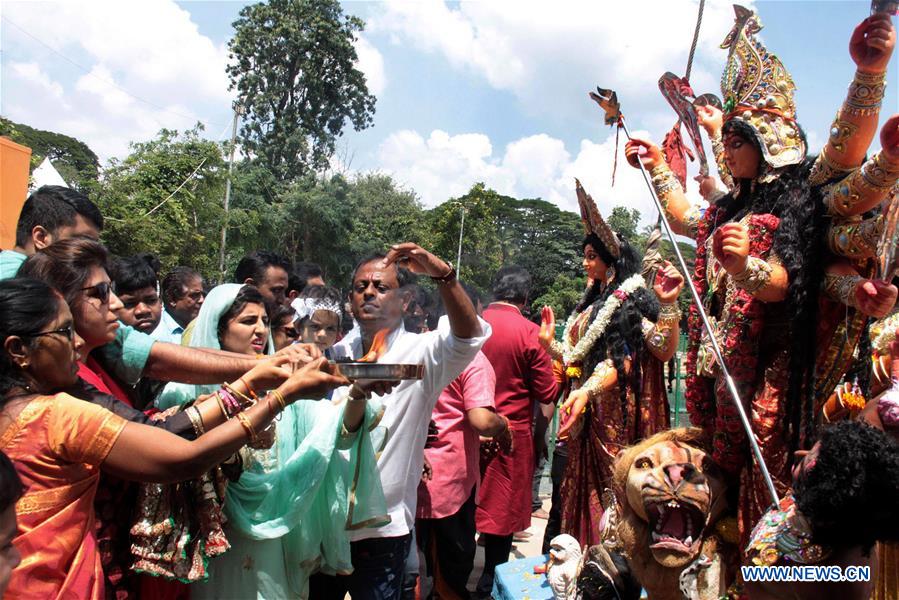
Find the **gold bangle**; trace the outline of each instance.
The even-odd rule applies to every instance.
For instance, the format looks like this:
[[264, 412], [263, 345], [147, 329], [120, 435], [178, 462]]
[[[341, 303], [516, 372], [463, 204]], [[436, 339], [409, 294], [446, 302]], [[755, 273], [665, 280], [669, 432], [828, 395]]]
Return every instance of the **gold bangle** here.
[[226, 420], [230, 419], [232, 417], [228, 413], [225, 407], [224, 402], [217, 390], [214, 394], [218, 406]]
[[236, 397], [245, 401], [244, 408], [248, 408], [254, 405], [255, 401], [238, 390], [228, 383], [224, 381], [223, 387], [236, 396]]
[[849, 91], [845, 102], [840, 113], [850, 116], [862, 117], [875, 115], [879, 113], [881, 104], [885, 95], [886, 81], [885, 82], [886, 72], [876, 73], [867, 73], [856, 71], [855, 76], [849, 87]]
[[680, 182], [666, 163], [662, 162], [654, 167], [650, 171], [650, 175], [652, 183], [657, 195], [660, 199], [673, 190], [678, 189], [682, 189]]
[[276, 389], [269, 392], [274, 395], [280, 407], [281, 412], [282, 411], [286, 410], [286, 406], [287, 404], [282, 394]]
[[242, 412], [236, 414], [236, 416], [245, 430], [249, 438], [250, 444], [254, 444], [258, 441], [258, 437], [254, 429], [247, 416]]
[[848, 165], [844, 165], [833, 160], [827, 155], [827, 147], [825, 144], [815, 161], [809, 175], [809, 183], [812, 185], [821, 185], [828, 182], [843, 176], [855, 170], [855, 167]]
[[745, 269], [739, 273], [732, 275], [731, 278], [735, 284], [750, 294], [754, 294], [766, 286], [770, 281], [773, 269], [765, 260], [755, 257], [748, 257]]
[[254, 401], [258, 401], [258, 397], [250, 384], [245, 380], [243, 376], [241, 376], [237, 379], [242, 383], [243, 383], [246, 388], [249, 395]]
[[672, 322], [676, 323], [680, 321], [681, 316], [681, 312], [676, 301], [669, 303], [660, 303], [660, 309], [658, 317], [657, 324], [663, 322]]
[[607, 360], [598, 364], [595, 368], [593, 372], [582, 387], [580, 388], [586, 391], [591, 399], [593, 399], [597, 396], [604, 386], [604, 382], [613, 367], [609, 365], [609, 361]]
[[734, 188], [734, 180], [727, 166], [725, 156], [725, 150], [722, 137], [719, 132], [716, 136], [710, 136], [710, 140], [718, 170], [719, 177], [728, 189]]
[[860, 259], [871, 258], [876, 255], [878, 245], [883, 233], [884, 227], [883, 214], [872, 218], [864, 220], [857, 219], [848, 222], [831, 225], [827, 233], [827, 241], [829, 249], [836, 254], [847, 258]]
[[867, 185], [879, 191], [888, 191], [893, 188], [899, 178], [899, 165], [893, 163], [886, 159], [882, 152], [878, 152], [874, 157], [863, 164], [861, 170], [861, 177]]
[[185, 411], [190, 421], [195, 433], [196, 437], [202, 436], [205, 432], [201, 414], [199, 410], [196, 406], [190, 406]]
[[856, 274], [851, 274], [847, 275], [826, 273], [824, 280], [824, 291], [829, 297], [850, 307], [857, 308], [857, 304], [855, 296], [855, 291], [859, 283], [863, 278]]

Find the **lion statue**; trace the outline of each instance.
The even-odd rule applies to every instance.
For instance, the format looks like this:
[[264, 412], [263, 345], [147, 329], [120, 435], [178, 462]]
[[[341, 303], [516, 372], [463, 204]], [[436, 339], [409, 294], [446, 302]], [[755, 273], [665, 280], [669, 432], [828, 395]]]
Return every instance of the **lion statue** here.
[[738, 556], [737, 547], [722, 542], [722, 537], [716, 533], [716, 525], [727, 505], [724, 478], [705, 450], [701, 430], [680, 428], [661, 432], [620, 452], [613, 467], [612, 492], [603, 542], [606, 547], [618, 550], [625, 555], [637, 580], [642, 584], [651, 600], [702, 600], [720, 597], [726, 590], [725, 570]]

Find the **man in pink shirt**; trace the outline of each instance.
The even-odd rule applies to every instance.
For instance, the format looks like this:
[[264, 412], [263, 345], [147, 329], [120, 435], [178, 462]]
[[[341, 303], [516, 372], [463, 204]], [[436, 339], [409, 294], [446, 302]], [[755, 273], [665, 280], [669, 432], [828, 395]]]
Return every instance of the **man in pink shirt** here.
[[[475, 538], [475, 497], [479, 476], [480, 437], [497, 437], [507, 442], [509, 434], [508, 420], [496, 414], [494, 408], [495, 375], [491, 363], [479, 351], [473, 361], [441, 394], [432, 414], [437, 430], [436, 440], [425, 447], [425, 458], [430, 467], [430, 477], [424, 477], [418, 489], [418, 505], [416, 517], [416, 534], [418, 546], [425, 555], [428, 572], [433, 578], [434, 597], [450, 599], [470, 597], [466, 585], [473, 566], [476, 549]], [[463, 284], [479, 313], [481, 308], [479, 299], [472, 288]]]
[[527, 304], [531, 286], [531, 277], [523, 267], [507, 266], [497, 271], [493, 281], [493, 302], [483, 311], [483, 319], [493, 327], [493, 335], [481, 349], [495, 370], [497, 382], [495, 397], [496, 411], [510, 421], [515, 446], [511, 454], [498, 454], [487, 462], [477, 500], [476, 524], [485, 541], [485, 567], [476, 589], [478, 597], [489, 597], [492, 590], [495, 565], [508, 562], [514, 533], [528, 528], [531, 520], [532, 480], [534, 473], [534, 448], [531, 428], [535, 404], [549, 404], [556, 400], [558, 388], [553, 376], [551, 360], [538, 342], [539, 327], [525, 318], [521, 311]]

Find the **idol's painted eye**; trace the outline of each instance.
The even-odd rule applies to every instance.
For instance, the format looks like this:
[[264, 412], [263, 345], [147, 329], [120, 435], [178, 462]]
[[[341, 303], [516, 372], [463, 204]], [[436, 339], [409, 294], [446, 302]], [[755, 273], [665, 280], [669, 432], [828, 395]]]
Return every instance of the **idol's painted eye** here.
[[653, 463], [650, 459], [646, 457], [642, 457], [637, 460], [634, 465], [636, 468], [643, 469], [648, 469], [653, 467]]

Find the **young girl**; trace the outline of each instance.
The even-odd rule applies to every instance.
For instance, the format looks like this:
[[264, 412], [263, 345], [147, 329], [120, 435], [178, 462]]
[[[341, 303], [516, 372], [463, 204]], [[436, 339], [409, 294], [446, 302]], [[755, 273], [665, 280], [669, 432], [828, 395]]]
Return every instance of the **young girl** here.
[[340, 294], [335, 288], [327, 286], [310, 286], [305, 289], [302, 297], [293, 301], [292, 306], [296, 312], [296, 318], [295, 325], [299, 334], [299, 341], [306, 343], [314, 343], [323, 353], [336, 343], [341, 321], [341, 299]]

